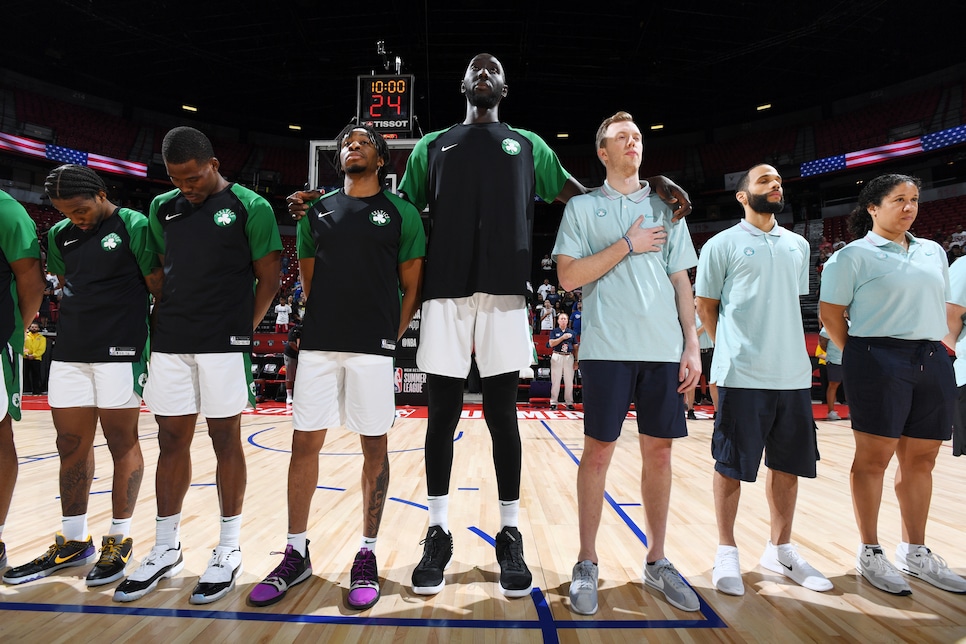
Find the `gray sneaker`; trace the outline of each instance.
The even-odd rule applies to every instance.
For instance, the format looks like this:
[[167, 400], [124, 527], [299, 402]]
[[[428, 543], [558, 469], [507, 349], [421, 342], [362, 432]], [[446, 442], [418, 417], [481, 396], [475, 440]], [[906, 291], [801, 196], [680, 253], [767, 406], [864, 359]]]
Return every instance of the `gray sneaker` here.
[[569, 592], [572, 610], [578, 614], [587, 615], [594, 615], [598, 609], [598, 566], [589, 560], [576, 563], [573, 569]]
[[875, 587], [889, 593], [902, 596], [910, 595], [912, 591], [899, 572], [886, 557], [880, 546], [861, 545], [858, 553], [856, 569], [865, 579]]
[[646, 585], [662, 592], [669, 604], [681, 610], [688, 611], [699, 611], [700, 603], [696, 593], [684, 580], [674, 566], [668, 559], [664, 558], [652, 564], [645, 563], [642, 576]]
[[962, 594], [966, 592], [966, 579], [956, 574], [949, 569], [944, 559], [933, 552], [925, 546], [919, 546], [907, 554], [902, 556], [897, 547], [896, 558], [896, 564], [899, 570], [929, 583], [939, 588], [950, 592]]

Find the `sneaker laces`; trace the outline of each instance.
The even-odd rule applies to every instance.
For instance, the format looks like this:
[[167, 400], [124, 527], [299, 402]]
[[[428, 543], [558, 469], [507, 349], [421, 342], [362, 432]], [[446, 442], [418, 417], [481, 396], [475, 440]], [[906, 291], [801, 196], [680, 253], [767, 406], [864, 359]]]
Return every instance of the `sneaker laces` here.
[[915, 557], [924, 563], [923, 568], [932, 573], [942, 576], [946, 575], [948, 570], [948, 565], [942, 557], [927, 548], [924, 554], [921, 549], [917, 553], [912, 553]]
[[680, 592], [685, 592], [688, 587], [674, 566], [670, 562], [665, 565], [660, 567], [659, 574], [667, 584], [671, 586], [676, 590]]
[[593, 577], [592, 566], [578, 565], [574, 577], [571, 582], [571, 587], [576, 591], [592, 588], [596, 589], [596, 585], [594, 582]]
[[354, 583], [375, 581], [377, 574], [376, 558], [371, 550], [363, 548], [356, 557], [354, 561], [350, 576]]
[[109, 536], [107, 542], [102, 547], [100, 557], [96, 565], [108, 564], [112, 563], [114, 559], [121, 557], [121, 550], [122, 546], [118, 543], [116, 539]]
[[439, 547], [439, 539], [435, 530], [418, 544], [424, 546], [424, 550], [420, 565], [421, 565], [435, 561]]
[[34, 560], [32, 563], [37, 564], [42, 564], [52, 556], [55, 554], [58, 549], [58, 545], [56, 544], [51, 545], [45, 553]]
[[296, 554], [296, 550], [292, 547], [290, 553], [278, 551], [272, 551], [270, 555], [283, 555], [283, 560], [272, 572], [267, 579], [282, 579], [290, 575], [296, 571], [297, 567], [297, 559], [294, 555]]
[[516, 538], [506, 530], [504, 533], [509, 541], [504, 552], [505, 562], [517, 568], [522, 569], [525, 565], [523, 554], [522, 540]]
[[871, 567], [875, 569], [876, 571], [900, 577], [898, 569], [887, 559], [884, 553], [880, 549], [877, 553], [877, 549], [870, 549], [866, 551], [872, 553], [871, 560]]
[[722, 565], [728, 564], [738, 568], [740, 567], [739, 553], [737, 549], [731, 549], [717, 556], [717, 558]]

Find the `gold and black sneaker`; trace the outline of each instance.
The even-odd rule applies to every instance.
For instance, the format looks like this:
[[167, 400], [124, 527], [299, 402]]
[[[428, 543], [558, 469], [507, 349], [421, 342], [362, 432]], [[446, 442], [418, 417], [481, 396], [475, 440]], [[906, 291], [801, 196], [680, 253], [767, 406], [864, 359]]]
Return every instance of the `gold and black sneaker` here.
[[120, 579], [124, 576], [126, 566], [132, 556], [133, 546], [133, 538], [123, 538], [120, 534], [103, 536], [100, 557], [86, 577], [86, 585], [91, 587], [104, 585]]
[[90, 535], [86, 541], [68, 541], [61, 532], [55, 534], [55, 543], [49, 547], [46, 553], [27, 564], [12, 568], [3, 575], [3, 582], [10, 584], [19, 584], [43, 578], [58, 570], [69, 567], [82, 566], [93, 562], [97, 556]]

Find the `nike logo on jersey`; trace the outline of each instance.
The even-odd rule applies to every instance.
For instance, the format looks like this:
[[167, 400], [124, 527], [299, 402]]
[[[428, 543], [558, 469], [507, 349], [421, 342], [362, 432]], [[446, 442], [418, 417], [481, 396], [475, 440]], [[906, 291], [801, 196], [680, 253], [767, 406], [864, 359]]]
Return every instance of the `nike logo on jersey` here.
[[321, 219], [326, 216], [334, 213], [334, 210], [331, 210], [326, 212], [318, 214], [318, 219]]
[[175, 218], [182, 216], [183, 213], [175, 213], [177, 214], [172, 214], [166, 215], [165, 220], [169, 221]]
[[460, 144], [456, 143], [458, 144], [453, 144], [446, 146], [442, 146], [440, 151], [444, 152], [456, 147]]
[[69, 240], [65, 241], [63, 245], [66, 247], [67, 246], [79, 241], [78, 239], [71, 239], [73, 240]]

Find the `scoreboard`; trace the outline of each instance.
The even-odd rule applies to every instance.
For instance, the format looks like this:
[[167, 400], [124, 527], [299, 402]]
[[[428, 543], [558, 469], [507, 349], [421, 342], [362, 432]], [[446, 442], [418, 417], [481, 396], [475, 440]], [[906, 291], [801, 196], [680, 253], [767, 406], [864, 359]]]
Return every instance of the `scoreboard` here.
[[357, 122], [369, 125], [382, 134], [394, 134], [398, 136], [411, 136], [414, 129], [412, 119], [414, 75], [383, 75], [357, 76]]

